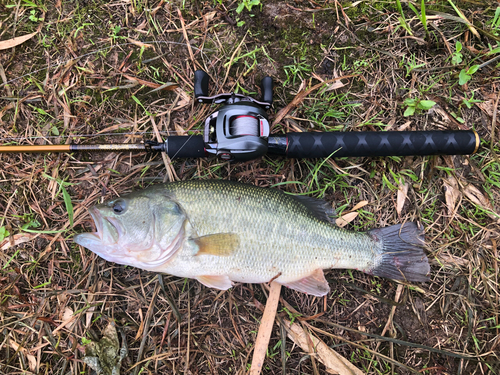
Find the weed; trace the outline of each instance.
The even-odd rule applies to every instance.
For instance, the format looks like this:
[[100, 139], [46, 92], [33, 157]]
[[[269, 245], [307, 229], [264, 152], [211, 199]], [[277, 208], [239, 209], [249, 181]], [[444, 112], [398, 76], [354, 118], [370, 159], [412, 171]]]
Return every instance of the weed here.
[[459, 85], [463, 85], [465, 84], [472, 79], [472, 75], [477, 72], [478, 68], [479, 70], [479, 65], [474, 65], [467, 69], [462, 69], [459, 74]]
[[455, 44], [455, 50], [452, 55], [451, 62], [454, 65], [459, 65], [463, 60], [463, 56], [461, 52], [462, 50], [462, 46], [461, 42], [457, 41]]
[[396, 5], [400, 15], [399, 15], [398, 19], [400, 23], [400, 26], [404, 28], [408, 33], [408, 34], [413, 35], [413, 33], [406, 20], [405, 15], [402, 8], [400, 0], [396, 0]]
[[287, 65], [283, 67], [286, 75], [286, 79], [283, 83], [283, 87], [290, 83], [294, 86], [298, 77], [304, 80], [306, 73], [310, 73], [312, 70], [311, 66], [305, 61], [307, 61], [306, 57], [302, 57], [298, 58], [294, 57], [294, 64]]
[[236, 12], [239, 14], [246, 8], [248, 12], [252, 12], [251, 11], [254, 6], [262, 5], [261, 4], [260, 0], [241, 0], [241, 1], [238, 5]]
[[421, 22], [424, 28], [426, 35], [427, 39], [429, 34], [427, 22], [426, 9], [425, 0], [421, 0], [421, 7], [419, 12], [416, 7], [410, 2], [409, 1], [408, 5], [414, 12], [417, 16]]
[[405, 109], [404, 116], [407, 117], [415, 114], [419, 114], [422, 111], [426, 111], [432, 108], [432, 107], [437, 103], [431, 100], [424, 100], [409, 98], [408, 98], [404, 100], [404, 104], [406, 107], [406, 111]]
[[10, 234], [5, 227], [6, 226], [2, 226], [1, 228], [0, 226], [0, 241], [1, 243], [4, 239], [5, 238], [9, 236]]
[[496, 8], [495, 14], [493, 18], [489, 23], [491, 28], [492, 33], [496, 36], [498, 36], [500, 33], [500, 6]]

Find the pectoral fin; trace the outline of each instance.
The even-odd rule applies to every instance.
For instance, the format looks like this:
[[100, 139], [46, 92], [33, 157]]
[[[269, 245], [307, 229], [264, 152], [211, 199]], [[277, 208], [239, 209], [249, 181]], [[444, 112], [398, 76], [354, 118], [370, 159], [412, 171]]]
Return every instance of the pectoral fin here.
[[221, 276], [217, 276], [203, 275], [205, 276], [200, 276], [196, 277], [197, 280], [204, 285], [208, 287], [214, 288], [222, 290], [226, 290], [232, 287], [232, 283], [228, 276], [225, 275]]
[[196, 255], [207, 255], [224, 256], [228, 256], [232, 254], [238, 247], [240, 242], [238, 234], [228, 233], [219, 233], [217, 234], [208, 235], [200, 237], [192, 240], [198, 245], [199, 249]]
[[330, 290], [328, 283], [324, 277], [324, 273], [322, 269], [317, 269], [311, 275], [297, 281], [289, 283], [282, 284], [292, 289], [312, 295], [320, 297], [326, 295]]

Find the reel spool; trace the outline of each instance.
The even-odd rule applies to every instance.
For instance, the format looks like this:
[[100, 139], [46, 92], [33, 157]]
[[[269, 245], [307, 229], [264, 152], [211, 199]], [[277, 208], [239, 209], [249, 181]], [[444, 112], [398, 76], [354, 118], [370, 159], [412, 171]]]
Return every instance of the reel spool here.
[[248, 160], [256, 158], [267, 153], [270, 128], [266, 112], [261, 107], [250, 102], [245, 102], [241, 101], [237, 103], [225, 105], [218, 111], [209, 116], [205, 122], [204, 136], [205, 148], [207, 153], [216, 155], [225, 160]]

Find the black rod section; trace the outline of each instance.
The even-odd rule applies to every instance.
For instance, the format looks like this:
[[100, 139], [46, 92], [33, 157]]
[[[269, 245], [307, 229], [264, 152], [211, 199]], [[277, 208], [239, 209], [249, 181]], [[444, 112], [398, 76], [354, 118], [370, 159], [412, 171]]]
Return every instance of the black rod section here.
[[429, 155], [461, 155], [474, 154], [479, 147], [480, 141], [479, 135], [474, 131], [385, 131], [380, 132], [317, 132], [291, 133], [269, 137], [268, 153], [286, 156], [292, 158], [323, 158], [331, 156], [336, 157], [359, 157]]

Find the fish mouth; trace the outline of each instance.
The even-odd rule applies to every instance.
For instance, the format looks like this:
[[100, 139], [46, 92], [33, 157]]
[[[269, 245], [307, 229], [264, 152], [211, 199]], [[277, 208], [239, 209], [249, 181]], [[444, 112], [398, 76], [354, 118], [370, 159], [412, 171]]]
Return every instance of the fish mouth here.
[[104, 219], [99, 210], [94, 207], [93, 207], [89, 209], [89, 212], [93, 220], [94, 224], [96, 228], [96, 232], [90, 233], [88, 234], [92, 234], [102, 240], [103, 226], [103, 219]]
[[90, 232], [79, 234], [74, 237], [74, 241], [85, 247], [89, 248], [88, 244], [90, 243], [94, 244], [98, 243], [101, 245], [111, 245], [117, 243], [120, 236], [124, 231], [123, 227], [115, 218], [103, 216], [99, 209], [95, 207], [93, 207], [88, 210], [93, 220], [96, 230], [95, 232]]

